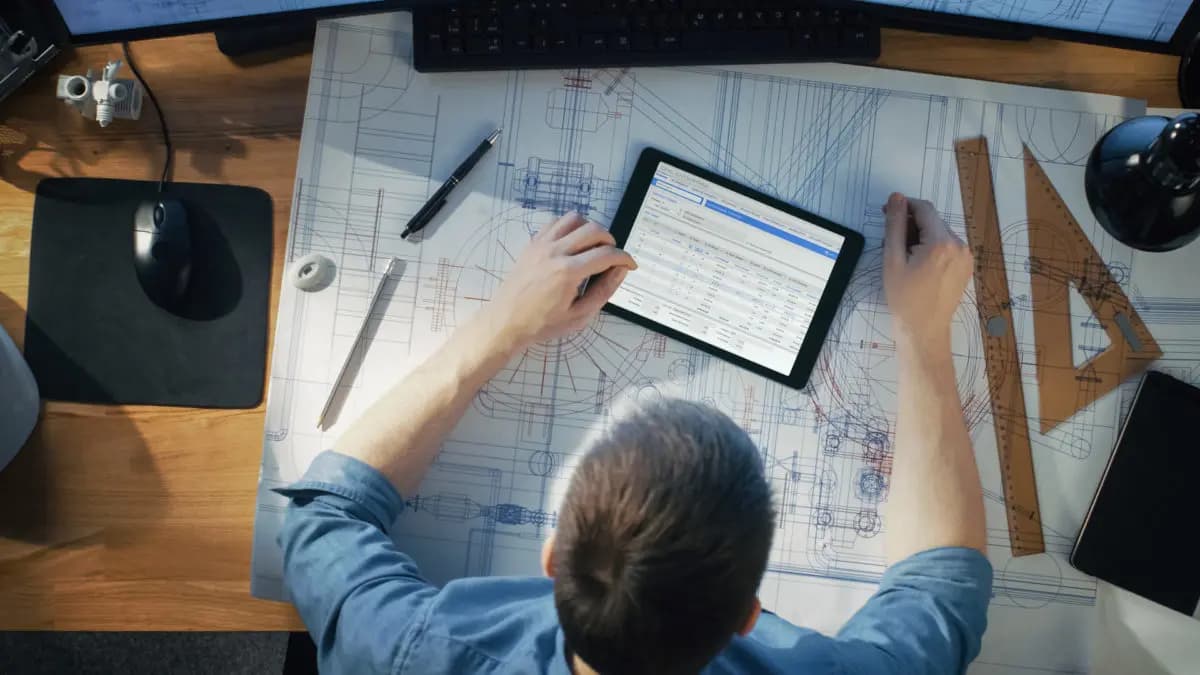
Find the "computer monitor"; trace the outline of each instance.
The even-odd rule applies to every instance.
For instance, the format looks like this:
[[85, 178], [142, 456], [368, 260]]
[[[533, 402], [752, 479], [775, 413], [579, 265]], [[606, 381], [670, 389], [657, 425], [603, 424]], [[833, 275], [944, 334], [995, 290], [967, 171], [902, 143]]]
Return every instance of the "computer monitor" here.
[[948, 2], [944, 0], [865, 0], [868, 4], [876, 5], [886, 24], [924, 27], [949, 22], [950, 26], [968, 30], [978, 28], [998, 37], [1034, 35], [1156, 52], [1181, 53], [1200, 28], [1200, 4], [1190, 0], [981, 0]]
[[[859, 3], [820, 0], [817, 4], [867, 7], [881, 15], [884, 24], [971, 32], [977, 31], [992, 35], [1019, 37], [1033, 34], [1157, 52], [1180, 53], [1200, 27], [1200, 4], [1189, 0], [868, 0]], [[367, 2], [351, 0], [55, 0], [54, 4], [74, 44], [87, 44], [217, 30], [234, 24], [243, 26], [301, 18], [379, 11], [445, 2], [449, 0], [378, 0]], [[782, 7], [813, 5], [815, 0], [769, 0]], [[675, 7], [712, 4], [704, 0], [674, 0]], [[594, 5], [594, 0], [568, 0], [583, 11]], [[647, 9], [649, 0], [621, 0]], [[660, 12], [668, 5], [661, 0], [652, 0]], [[738, 6], [738, 0], [727, 0], [722, 6]]]
[[371, 1], [353, 0], [54, 0], [53, 4], [73, 44], [84, 45], [214, 31], [222, 28], [260, 26], [298, 19], [309, 19], [357, 13], [381, 12], [424, 4], [434, 4], [439, 0], [375, 0]]

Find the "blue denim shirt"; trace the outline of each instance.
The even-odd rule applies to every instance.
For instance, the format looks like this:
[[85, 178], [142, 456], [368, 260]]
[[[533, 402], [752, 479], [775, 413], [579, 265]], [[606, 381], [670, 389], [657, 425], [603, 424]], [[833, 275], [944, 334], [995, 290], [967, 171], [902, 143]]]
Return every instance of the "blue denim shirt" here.
[[[538, 673], [566, 675], [570, 672], [553, 601], [551, 579], [502, 577], [460, 579], [437, 588], [425, 580], [412, 559], [389, 536], [388, 529], [402, 511], [403, 499], [379, 471], [343, 455], [327, 451], [318, 456], [300, 482], [278, 491], [291, 499], [280, 540], [284, 550], [285, 583], [318, 648], [320, 670], [324, 673], [410, 673], [419, 675], [481, 673]], [[705, 673], [906, 674], [959, 673], [978, 655], [992, 586], [992, 568], [984, 555], [968, 548], [941, 548], [920, 553], [888, 568], [876, 593], [834, 638], [797, 627], [765, 611], [749, 635], [737, 638], [706, 668]]]

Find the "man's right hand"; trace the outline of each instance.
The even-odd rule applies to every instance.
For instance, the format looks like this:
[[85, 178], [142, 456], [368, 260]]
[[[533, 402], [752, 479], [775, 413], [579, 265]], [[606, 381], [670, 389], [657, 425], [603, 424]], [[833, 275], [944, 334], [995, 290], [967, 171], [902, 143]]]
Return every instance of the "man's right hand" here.
[[[521, 253], [492, 300], [482, 311], [490, 316], [498, 338], [512, 349], [522, 349], [530, 343], [552, 339], [582, 328], [592, 321], [621, 284], [627, 272], [636, 269], [637, 265], [628, 253], [616, 247], [614, 237], [602, 226], [572, 211], [544, 227]], [[579, 295], [580, 284], [596, 275], [583, 294]]]
[[[893, 193], [884, 209], [886, 221], [884, 248], [884, 289], [896, 328], [898, 341], [906, 340], [919, 349], [949, 349], [949, 325], [973, 271], [973, 257], [965, 243], [949, 230], [931, 203], [923, 200], [911, 200], [899, 193]], [[910, 232], [915, 229], [914, 241], [910, 241]]]

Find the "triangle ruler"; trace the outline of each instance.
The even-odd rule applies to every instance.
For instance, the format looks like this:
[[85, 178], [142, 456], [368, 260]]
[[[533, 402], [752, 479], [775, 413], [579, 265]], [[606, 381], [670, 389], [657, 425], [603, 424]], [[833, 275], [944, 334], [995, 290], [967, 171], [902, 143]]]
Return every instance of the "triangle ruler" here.
[[[1044, 434], [1109, 392], [1162, 356], [1159, 346], [1100, 256], [1029, 149], [1025, 146], [1024, 153], [1027, 205], [1029, 226], [1030, 267], [1036, 348], [1040, 427]], [[1073, 356], [1072, 324], [1079, 324], [1079, 317], [1072, 317], [1068, 289], [1073, 285], [1090, 309], [1112, 344], [1077, 368]]]

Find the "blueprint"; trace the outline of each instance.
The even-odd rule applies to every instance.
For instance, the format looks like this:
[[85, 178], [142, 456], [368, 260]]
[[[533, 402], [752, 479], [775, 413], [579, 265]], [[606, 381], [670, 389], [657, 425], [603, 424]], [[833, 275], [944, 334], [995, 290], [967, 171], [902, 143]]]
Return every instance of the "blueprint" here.
[[1080, 31], [1162, 42], [1169, 42], [1192, 4], [1192, 0], [866, 0], [871, 2], [913, 9], [934, 11], [1069, 30]]
[[[652, 145], [860, 230], [869, 243], [807, 389], [791, 390], [607, 314], [564, 339], [529, 347], [485, 386], [446, 443], [418, 494], [409, 495], [393, 534], [436, 584], [463, 575], [537, 574], [540, 543], [554, 528], [565, 483], [588, 437], [606, 426], [622, 407], [671, 395], [701, 401], [727, 412], [760, 445], [781, 520], [761, 596], [764, 606], [800, 624], [832, 633], [869, 596], [883, 571], [896, 406], [895, 349], [880, 280], [881, 206], [893, 189], [932, 199], [960, 235], [964, 231], [953, 143], [983, 133], [990, 140], [1028, 409], [1038, 411], [1025, 234], [1023, 143], [1033, 150], [1164, 349], [1163, 369], [1186, 380], [1200, 381], [1200, 283], [1179, 283], [1196, 277], [1198, 247], [1147, 259], [1112, 241], [1091, 218], [1082, 184], [1083, 166], [1094, 143], [1111, 125], [1145, 110], [1141, 103], [1114, 98], [838, 65], [714, 68], [572, 70], [424, 75], [412, 71], [410, 19], [399, 14], [322, 22], [318, 30], [286, 254], [287, 262], [318, 252], [337, 262], [337, 281], [321, 292], [303, 293], [284, 282], [275, 333], [255, 534], [253, 593], [285, 600], [277, 536], [286, 501], [269, 490], [293, 482], [375, 396], [428, 354], [493, 294], [520, 250], [541, 226], [571, 208], [607, 224], [641, 148]], [[969, 289], [953, 324], [959, 389], [985, 487], [995, 590], [984, 648], [971, 673], [1086, 672], [1097, 582], [1070, 569], [1066, 558], [1101, 474], [1135, 383], [1129, 383], [1044, 436], [1031, 426], [1047, 554], [1011, 557], [973, 290]], [[422, 241], [400, 239], [405, 222], [478, 141], [500, 125], [505, 135], [459, 188]], [[316, 429], [318, 414], [365, 313], [374, 286], [392, 255], [406, 263], [369, 322], [369, 348], [356, 355], [327, 432]], [[1081, 361], [1104, 347], [1106, 338], [1081, 302], [1073, 337]]]

